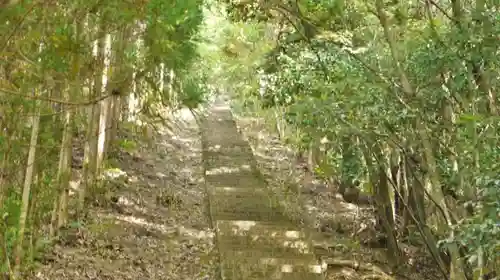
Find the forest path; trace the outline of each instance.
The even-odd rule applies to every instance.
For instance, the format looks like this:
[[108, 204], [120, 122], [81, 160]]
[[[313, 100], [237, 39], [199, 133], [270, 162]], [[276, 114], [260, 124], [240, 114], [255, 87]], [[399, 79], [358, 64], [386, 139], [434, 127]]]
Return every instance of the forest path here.
[[322, 270], [312, 250], [309, 235], [299, 227], [297, 222], [286, 215], [278, 197], [273, 195], [257, 166], [251, 147], [239, 132], [229, 106], [222, 101], [217, 101], [208, 111], [202, 121], [201, 129], [206, 188], [208, 197], [209, 211], [213, 226], [216, 230], [216, 244], [218, 248], [221, 267], [221, 276], [223, 280], [280, 279], [322, 279]]
[[[214, 279], [217, 265], [214, 252], [213, 232], [208, 222], [205, 201], [206, 196], [203, 175], [200, 136], [200, 131], [197, 123], [188, 108], [171, 114], [164, 114], [165, 120], [156, 122], [145, 120], [148, 126], [131, 125], [121, 129], [119, 138], [124, 145], [120, 145], [107, 161], [102, 186], [89, 191], [89, 204], [87, 217], [80, 223], [70, 225], [67, 229], [63, 229], [59, 237], [47, 248], [32, 274], [25, 279], [38, 280], [90, 280], [94, 279], [111, 280], [133, 280], [140, 279], [163, 280], [199, 280]], [[83, 151], [75, 150], [74, 156], [83, 155]], [[154, 122], [156, 129], [151, 126]]]
[[[101, 187], [92, 191], [87, 217], [81, 224], [74, 224], [63, 230], [53, 246], [46, 247], [43, 258], [39, 259], [32, 274], [25, 278], [34, 280], [93, 279], [125, 280], [140, 279], [175, 280], [199, 280], [218, 279], [217, 275], [223, 274], [225, 280], [244, 279], [361, 279], [363, 275], [372, 275], [374, 271], [363, 269], [363, 264], [372, 263], [384, 268], [386, 261], [382, 249], [363, 248], [359, 242], [374, 234], [369, 230], [359, 233], [362, 224], [369, 229], [374, 216], [371, 209], [359, 209], [335, 196], [333, 187], [304, 183], [301, 164], [294, 161], [294, 150], [267, 130], [264, 125], [267, 120], [232, 114], [230, 109], [219, 102], [200, 116], [184, 109], [167, 118], [166, 125], [158, 125], [158, 130], [142, 135], [141, 129], [124, 128], [119, 139], [136, 145], [120, 147], [107, 163], [111, 167], [105, 172], [106, 178]], [[404, 279], [439, 279], [426, 268], [417, 272], [405, 272]], [[317, 258], [329, 264], [326, 273], [311, 273], [311, 270], [321, 271]], [[82, 155], [84, 151], [74, 151], [75, 156]], [[330, 259], [339, 260], [332, 267]]]

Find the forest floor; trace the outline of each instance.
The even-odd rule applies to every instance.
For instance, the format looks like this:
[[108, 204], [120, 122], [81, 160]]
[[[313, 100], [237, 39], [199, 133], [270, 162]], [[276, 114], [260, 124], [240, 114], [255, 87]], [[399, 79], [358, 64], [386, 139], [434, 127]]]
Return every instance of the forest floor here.
[[317, 257], [322, 258], [328, 265], [326, 280], [359, 279], [404, 279], [427, 280], [442, 279], [442, 276], [424, 249], [424, 244], [412, 245], [400, 243], [405, 259], [405, 264], [397, 268], [397, 273], [392, 274], [388, 273], [390, 265], [385, 256], [385, 245], [376, 243], [379, 234], [374, 230], [375, 220], [374, 209], [370, 207], [361, 207], [344, 201], [340, 195], [336, 194], [336, 187], [320, 180], [307, 181], [305, 177], [304, 164], [297, 161], [296, 152], [281, 141], [276, 133], [271, 133], [266, 128], [266, 120], [248, 117], [238, 117], [237, 122], [246, 139], [251, 145], [260, 169], [273, 189], [280, 192], [283, 199], [287, 202], [289, 214], [293, 216], [299, 215], [311, 229]]
[[[69, 279], [108, 279], [112, 280], [131, 279], [185, 279], [202, 280], [215, 279], [216, 263], [213, 232], [209, 225], [206, 206], [199, 129], [189, 112], [184, 112], [170, 122], [176, 124], [169, 129], [161, 129], [150, 139], [129, 133], [121, 136], [130, 139], [139, 145], [132, 151], [119, 151], [110, 165], [115, 168], [106, 172], [108, 177], [106, 186], [89, 211], [88, 217], [83, 224], [65, 229], [54, 247], [45, 255], [30, 279], [56, 280]], [[327, 279], [361, 279], [365, 276], [374, 275], [371, 264], [388, 271], [383, 249], [371, 248], [361, 245], [376, 234], [372, 229], [374, 211], [347, 203], [335, 194], [333, 187], [320, 183], [296, 188], [303, 180], [303, 169], [294, 159], [294, 151], [279, 141], [275, 134], [266, 133], [261, 119], [239, 118], [237, 122], [242, 132], [251, 145], [260, 168], [270, 185], [283, 197], [290, 215], [298, 215], [314, 231], [317, 253], [330, 264]], [[439, 279], [438, 275], [420, 246], [407, 246], [403, 249], [411, 266], [402, 267], [401, 272], [386, 279]]]
[[195, 121], [189, 111], [183, 111], [171, 121], [171, 129], [163, 128], [157, 130], [149, 140], [139, 133], [123, 133], [122, 138], [126, 138], [138, 144], [133, 151], [119, 151], [110, 165], [115, 168], [107, 171], [108, 177], [106, 186], [100, 197], [96, 197], [85, 223], [76, 228], [69, 228], [64, 231], [53, 249], [44, 256], [41, 266], [36, 269], [32, 279], [56, 280], [63, 279], [108, 279], [112, 280], [136, 279], [211, 279], [216, 266], [212, 264], [213, 234], [207, 219], [199, 131]]

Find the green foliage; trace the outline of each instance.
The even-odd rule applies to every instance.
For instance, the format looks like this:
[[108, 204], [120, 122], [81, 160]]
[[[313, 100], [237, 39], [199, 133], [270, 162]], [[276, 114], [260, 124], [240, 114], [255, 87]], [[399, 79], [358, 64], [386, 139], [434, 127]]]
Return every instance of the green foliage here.
[[147, 9], [147, 24], [145, 36], [145, 44], [148, 48], [148, 60], [154, 63], [163, 62], [170, 68], [181, 69], [185, 69], [195, 57], [196, 51], [195, 44], [191, 40], [196, 33], [201, 23], [203, 18], [201, 6], [202, 0], [192, 0], [167, 2], [159, 0], [148, 1]]
[[485, 253], [485, 255], [494, 260], [500, 257], [500, 225], [498, 217], [500, 217], [500, 178], [498, 176], [489, 178], [478, 178], [477, 186], [480, 190], [479, 194], [482, 200], [473, 203], [476, 209], [481, 209], [472, 216], [461, 221], [455, 228], [455, 237], [447, 240], [447, 242], [456, 242], [465, 247], [468, 251], [470, 260], [477, 261], [477, 253], [481, 251]]
[[194, 78], [192, 78], [184, 81], [181, 93], [179, 97], [181, 104], [186, 107], [192, 109], [197, 108], [201, 104], [205, 102], [208, 95], [206, 90], [204, 82]]
[[[498, 218], [498, 188], [496, 175], [500, 174], [498, 140], [499, 118], [491, 111], [491, 101], [498, 108], [498, 96], [492, 101], [488, 99], [489, 90], [495, 93], [499, 92], [498, 75], [500, 64], [498, 41], [500, 34], [498, 15], [492, 15], [498, 4], [487, 0], [483, 6], [461, 1], [463, 14], [458, 15], [446, 1], [438, 1], [428, 7], [418, 2], [383, 1], [383, 8], [394, 45], [390, 46], [373, 1], [317, 1], [301, 0], [293, 2], [280, 1], [266, 2], [221, 0], [231, 23], [219, 18], [219, 24], [225, 32], [213, 32], [216, 44], [224, 46], [216, 54], [224, 68], [210, 79], [224, 86], [226, 91], [234, 94], [238, 108], [246, 108], [246, 113], [283, 118], [271, 121], [286, 124], [286, 140], [300, 150], [308, 149], [310, 144], [324, 137], [333, 140], [316, 169], [323, 176], [333, 176], [348, 181], [368, 176], [368, 164], [387, 169], [386, 163], [380, 160], [379, 155], [365, 154], [377, 146], [387, 158], [398, 155], [407, 160], [411, 152], [424, 159], [422, 133], [416, 129], [416, 121], [422, 122], [438, 166], [438, 178], [441, 184], [459, 194], [461, 200], [477, 200], [474, 208], [478, 209], [472, 217], [461, 216], [453, 238], [448, 241], [467, 245], [470, 256], [476, 256], [479, 248], [493, 259], [499, 253]], [[415, 168], [414, 172], [420, 181], [427, 176], [427, 170]], [[403, 89], [401, 73], [408, 79], [412, 92]], [[244, 46], [252, 41], [250, 49]]]
[[1, 214], [2, 220], [5, 226], [12, 226], [17, 224], [18, 223], [18, 219], [20, 212], [20, 194], [15, 192], [13, 192], [7, 197], [5, 201], [4, 206], [1, 210]]
[[[0, 10], [0, 32], [5, 35], [0, 45], [0, 81], [2, 85], [0, 91], [0, 177], [0, 218], [0, 228], [12, 262], [14, 258], [11, 251], [16, 242], [27, 247], [22, 256], [32, 260], [44, 250], [43, 239], [39, 235], [48, 235], [46, 224], [50, 223], [54, 202], [58, 201], [60, 193], [60, 165], [73, 164], [80, 160], [87, 139], [83, 139], [88, 133], [88, 109], [97, 96], [118, 92], [125, 102], [132, 91], [144, 106], [143, 114], [157, 113], [162, 106], [175, 107], [167, 102], [180, 99], [184, 106], [195, 107], [205, 99], [204, 77], [194, 64], [199, 60], [198, 33], [204, 19], [202, 0], [168, 1], [155, 0], [151, 1], [86, 1], [78, 0], [53, 3], [35, 3], [31, 1], [19, 1]], [[41, 115], [30, 194], [25, 233], [32, 238], [17, 242], [23, 185], [25, 181], [33, 120], [39, 110]], [[68, 109], [72, 111], [70, 125], [74, 137], [71, 141], [74, 157], [65, 162], [60, 162], [61, 144], [63, 137], [63, 120]], [[108, 37], [111, 41], [110, 65], [106, 76], [107, 84], [104, 92], [95, 92], [96, 79], [102, 79], [102, 62], [101, 57], [96, 57], [97, 47], [106, 47]], [[92, 185], [87, 202], [105, 203], [110, 190], [104, 183]], [[132, 141], [124, 140], [109, 144], [125, 150], [135, 149], [137, 145]], [[4, 254], [0, 254], [0, 265], [3, 269], [6, 261]], [[61, 99], [68, 99], [65, 105], [59, 104]], [[24, 262], [22, 267], [29, 269], [28, 263]], [[77, 106], [81, 103], [89, 103], [84, 106]]]
[[137, 147], [137, 143], [135, 141], [127, 140], [129, 139], [124, 139], [119, 141], [119, 147], [124, 150], [130, 152], [136, 149]]

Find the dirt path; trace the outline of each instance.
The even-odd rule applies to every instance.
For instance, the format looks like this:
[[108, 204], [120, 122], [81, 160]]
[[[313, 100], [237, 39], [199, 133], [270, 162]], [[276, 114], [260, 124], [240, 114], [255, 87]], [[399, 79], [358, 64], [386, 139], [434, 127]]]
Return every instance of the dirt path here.
[[175, 280], [186, 279], [213, 279], [216, 266], [213, 262], [213, 234], [208, 223], [205, 202], [205, 192], [201, 159], [201, 146], [198, 129], [194, 119], [179, 117], [172, 122], [178, 125], [170, 131], [166, 130], [159, 131], [154, 140], [147, 143], [132, 133], [121, 135], [138, 144], [137, 148], [130, 152], [120, 152], [111, 165], [115, 168], [106, 171], [108, 179], [106, 185], [98, 192], [85, 224], [72, 226], [64, 231], [53, 250], [42, 260], [43, 264], [37, 268], [31, 279], [45, 279], [49, 280], [68, 279], [110, 279], [114, 280], [129, 279], [170, 279]]
[[214, 226], [217, 230], [217, 244], [220, 258], [222, 279], [232, 280], [267, 279], [322, 279], [322, 269], [312, 251], [308, 234], [298, 226], [298, 223], [285, 214], [281, 199], [273, 195], [258, 169], [251, 148], [238, 131], [229, 108], [220, 101], [210, 111], [204, 119], [202, 127], [203, 159], [206, 170], [205, 177], [209, 201], [210, 215]]

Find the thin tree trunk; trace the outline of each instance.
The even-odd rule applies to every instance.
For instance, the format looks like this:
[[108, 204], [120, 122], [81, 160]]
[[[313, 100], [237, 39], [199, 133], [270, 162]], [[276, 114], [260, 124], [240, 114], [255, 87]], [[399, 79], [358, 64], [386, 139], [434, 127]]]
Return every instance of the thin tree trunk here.
[[[99, 174], [101, 170], [103, 161], [105, 157], [106, 149], [105, 151], [106, 143], [106, 139], [108, 126], [108, 115], [112, 112], [109, 111], [112, 101], [112, 97], [104, 98], [100, 103], [100, 111], [98, 137], [97, 157], [97, 161], [96, 166]], [[103, 49], [103, 53], [104, 59], [103, 68], [101, 73], [102, 77], [102, 87], [100, 91], [100, 95], [106, 92], [108, 88], [109, 76], [110, 70], [111, 48], [112, 39], [110, 34], [107, 34], [104, 39]]]
[[39, 131], [40, 117], [40, 107], [36, 102], [35, 109], [35, 113], [32, 120], [32, 127], [29, 151], [24, 182], [21, 206], [18, 229], [16, 244], [15, 249], [15, 260], [14, 271], [15, 275], [18, 275], [23, 256], [23, 252], [24, 236], [26, 228], [26, 223], [30, 199], [32, 181], [33, 179], [33, 172]]
[[6, 135], [7, 141], [6, 150], [4, 151], [2, 160], [0, 166], [0, 209], [2, 209], [4, 201], [8, 192], [9, 187], [7, 183], [7, 171], [9, 160], [10, 152], [11, 154], [13, 136], [11, 135]]
[[[95, 183], [97, 172], [96, 163], [97, 165], [97, 140], [99, 128], [98, 126], [99, 118], [99, 103], [91, 104], [91, 108], [88, 113], [87, 137], [84, 150], [84, 158], [82, 180], [82, 184], [80, 188], [78, 202], [78, 207], [77, 209], [79, 218], [83, 214], [84, 204], [87, 190]], [[98, 32], [100, 39], [94, 42], [94, 55], [98, 63], [98, 68], [94, 76], [92, 84], [92, 92], [90, 99], [100, 96], [100, 94], [102, 87], [102, 76], [105, 32], [104, 31], [104, 23], [100, 24]]]
[[[57, 181], [59, 185], [60, 194], [59, 195], [59, 203], [57, 229], [61, 228], [61, 227], [67, 223], [67, 216], [68, 210], [67, 208], [69, 196], [69, 184], [71, 172], [72, 146], [72, 127], [71, 123], [72, 119], [72, 110], [69, 108], [65, 108], [64, 113], [63, 124], [63, 135], [60, 152], [59, 165], [57, 176]], [[70, 97], [68, 88], [66, 89], [64, 95], [64, 99], [68, 102]], [[73, 92], [78, 93], [78, 89]]]
[[[118, 131], [119, 122], [121, 121], [121, 117], [122, 104], [121, 106], [122, 96], [126, 96], [126, 94], [129, 90], [131, 83], [127, 78], [128, 76], [128, 71], [126, 71], [124, 63], [125, 48], [128, 39], [129, 29], [124, 27], [120, 32], [116, 42], [115, 47], [112, 51], [114, 59], [113, 63], [115, 71], [113, 75], [114, 87], [110, 89], [113, 94], [111, 98], [111, 102], [109, 103], [108, 124], [106, 140], [106, 151], [109, 151], [113, 147]], [[164, 66], [162, 69], [161, 85], [160, 89], [163, 95], [163, 81], [164, 77], [163, 70]]]
[[374, 189], [374, 195], [375, 193], [377, 211], [382, 228], [387, 238], [388, 254], [389, 261], [394, 269], [402, 262], [402, 255], [397, 242], [396, 232], [391, 200], [389, 190], [387, 173], [384, 164], [384, 158], [381, 150], [374, 143], [371, 154], [367, 148], [366, 156], [373, 154], [377, 159], [378, 167], [369, 164], [370, 180]]

